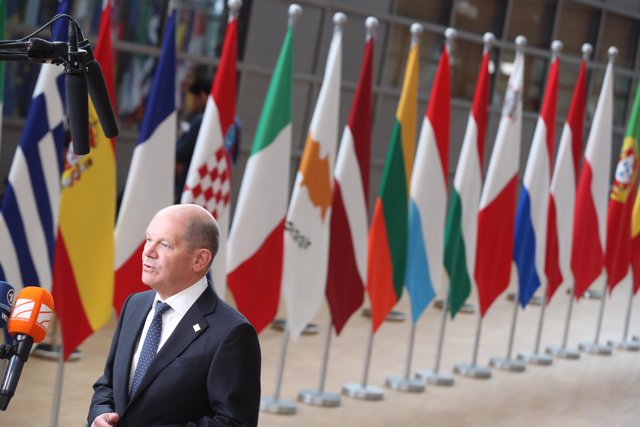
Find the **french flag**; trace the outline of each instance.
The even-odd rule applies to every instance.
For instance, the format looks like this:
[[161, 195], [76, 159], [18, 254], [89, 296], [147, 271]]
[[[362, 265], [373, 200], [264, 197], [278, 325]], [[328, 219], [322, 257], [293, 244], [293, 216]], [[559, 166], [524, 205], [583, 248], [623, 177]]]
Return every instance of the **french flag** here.
[[175, 48], [175, 10], [167, 21], [161, 55], [145, 110], [140, 136], [134, 150], [115, 230], [116, 254], [116, 270], [114, 296], [114, 306], [118, 315], [128, 295], [148, 288], [141, 283], [142, 266], [141, 262], [147, 226], [157, 211], [173, 203], [174, 185], [175, 146], [177, 125], [177, 117], [175, 109], [175, 81], [176, 71]]
[[[514, 234], [514, 260], [517, 266], [519, 278], [519, 302], [523, 308], [527, 305], [540, 285], [545, 271], [546, 241], [547, 234], [546, 230], [553, 154], [557, 96], [559, 62], [557, 56], [553, 60], [549, 71], [542, 109], [536, 126], [523, 180], [523, 187], [521, 192], [517, 210]], [[553, 47], [555, 55], [557, 45]]]

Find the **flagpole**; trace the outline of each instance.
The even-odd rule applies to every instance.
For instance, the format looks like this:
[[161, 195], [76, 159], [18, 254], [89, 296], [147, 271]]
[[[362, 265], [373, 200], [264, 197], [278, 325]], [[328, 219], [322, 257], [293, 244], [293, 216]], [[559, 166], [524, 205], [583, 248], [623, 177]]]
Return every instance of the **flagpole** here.
[[567, 347], [569, 328], [572, 315], [572, 310], [574, 302], [574, 291], [572, 287], [570, 291], [568, 308], [563, 335], [563, 340], [561, 346], [548, 346], [546, 349], [546, 353], [555, 357], [563, 358], [572, 360], [576, 360], [580, 358], [580, 352], [576, 349], [571, 348]]
[[[62, 333], [58, 324], [57, 316], [53, 316], [52, 320], [53, 338], [53, 344], [52, 348], [58, 348], [57, 357], [57, 363], [56, 376], [54, 388], [54, 393], [50, 421], [50, 427], [57, 427], [61, 403], [61, 397], [63, 381], [64, 367], [64, 345], [61, 337]], [[57, 340], [60, 344], [56, 344]]]
[[332, 327], [332, 317], [329, 315], [327, 330], [327, 334], [323, 354], [323, 358], [320, 376], [319, 386], [317, 390], [301, 390], [298, 395], [298, 401], [315, 406], [330, 407], [336, 407], [341, 405], [341, 399], [338, 394], [325, 392], [325, 383], [328, 364], [330, 346], [333, 332]]
[[[541, 354], [539, 350], [546, 311], [546, 307], [548, 303], [547, 295], [548, 283], [548, 278], [545, 277], [542, 293], [541, 306], [536, 337], [534, 344], [534, 348], [533, 352], [529, 352], [523, 351], [518, 354], [518, 358], [532, 364], [544, 366], [550, 366], [553, 362], [553, 358], [546, 354]], [[551, 48], [552, 52], [551, 63], [557, 60], [560, 52], [563, 47], [562, 41], [556, 40], [552, 42]]]
[[477, 365], [478, 356], [483, 317], [479, 311], [474, 346], [472, 356], [472, 360], [470, 364], [459, 363], [454, 366], [454, 373], [467, 377], [481, 379], [487, 379], [491, 378], [491, 369]]
[[490, 366], [502, 370], [512, 372], [525, 372], [525, 363], [521, 360], [512, 358], [513, 343], [514, 341], [518, 310], [519, 298], [519, 288], [515, 293], [513, 313], [507, 349], [507, 353], [505, 358], [497, 357], [492, 357], [490, 360]]
[[289, 335], [288, 327], [285, 324], [285, 329], [282, 337], [281, 348], [281, 354], [278, 367], [273, 397], [262, 397], [260, 401], [260, 410], [264, 412], [279, 414], [294, 414], [298, 411], [295, 403], [289, 400], [280, 400], [280, 393], [282, 381]]
[[634, 295], [633, 282], [630, 285], [630, 291], [625, 320], [623, 332], [621, 340], [617, 341], [615, 340], [609, 340], [608, 344], [613, 347], [614, 346], [619, 349], [631, 351], [640, 351], [640, 342], [628, 338], [629, 336], [629, 328], [632, 309]]
[[346, 395], [346, 396], [363, 400], [368, 400], [375, 401], [382, 400], [384, 396], [384, 391], [378, 387], [368, 385], [368, 376], [373, 343], [374, 334], [372, 325], [370, 330], [365, 358], [363, 378], [361, 383], [344, 383], [342, 389], [342, 394]]
[[395, 390], [408, 392], [419, 393], [425, 391], [425, 381], [421, 378], [410, 378], [411, 365], [415, 340], [416, 320], [411, 322], [407, 355], [404, 375], [400, 375], [388, 376], [385, 380], [385, 385], [390, 388]]

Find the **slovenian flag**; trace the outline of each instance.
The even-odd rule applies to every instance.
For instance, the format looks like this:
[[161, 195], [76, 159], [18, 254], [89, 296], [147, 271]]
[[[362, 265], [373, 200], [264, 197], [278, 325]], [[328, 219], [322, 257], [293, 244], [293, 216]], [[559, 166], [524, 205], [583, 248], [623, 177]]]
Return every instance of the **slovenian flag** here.
[[133, 154], [115, 230], [116, 258], [115, 286], [113, 303], [118, 315], [128, 295], [148, 289], [141, 281], [142, 269], [142, 253], [144, 246], [147, 226], [157, 211], [173, 204], [174, 186], [173, 172], [175, 164], [175, 148], [177, 125], [177, 117], [175, 109], [175, 82], [176, 68], [175, 45], [175, 30], [176, 18], [174, 10], [167, 21], [160, 59], [156, 71], [149, 97], [147, 101], [140, 135]]
[[447, 204], [448, 178], [448, 166], [450, 115], [450, 71], [448, 50], [445, 45], [442, 51], [418, 142], [416, 158], [411, 179], [408, 224], [408, 237], [406, 285], [411, 301], [412, 320], [415, 323], [435, 296], [434, 287], [442, 282], [443, 274], [443, 252], [444, 232]]
[[282, 287], [287, 312], [286, 323], [292, 338], [295, 342], [306, 326], [321, 309], [325, 299], [332, 195], [333, 189], [333, 170], [338, 140], [338, 117], [340, 102], [340, 94], [342, 59], [342, 37], [346, 16], [339, 12], [334, 15], [335, 26], [326, 64], [325, 74], [309, 129], [304, 150], [296, 177], [289, 207], [286, 217]]
[[237, 41], [237, 13], [231, 13], [227, 25], [222, 53], [211, 92], [208, 98], [189, 169], [181, 198], [181, 203], [194, 203], [207, 209], [216, 219], [219, 229], [219, 250], [214, 259], [210, 270], [214, 288], [220, 298], [225, 299], [227, 287], [226, 274], [227, 238], [230, 220], [231, 180], [232, 176], [230, 155], [225, 146], [225, 138], [233, 127], [236, 107]]
[[488, 111], [490, 73], [489, 72], [490, 51], [488, 48], [483, 56], [476, 85], [472, 108], [468, 121], [455, 176], [445, 231], [444, 264], [449, 276], [450, 282], [448, 296], [448, 304], [452, 319], [463, 305], [470, 294], [473, 280], [472, 272], [475, 265], [476, 251], [477, 207], [479, 202], [483, 176], [483, 163]]
[[562, 282], [572, 282], [570, 269], [572, 225], [580, 157], [582, 150], [585, 106], [586, 102], [586, 59], [582, 59], [571, 104], [561, 137], [550, 187], [550, 196], [548, 210], [545, 271], [548, 282], [546, 298], [548, 303]]
[[521, 49], [517, 49], [503, 104], [502, 113], [485, 183], [480, 200], [477, 228], [476, 262], [474, 275], [478, 288], [481, 316], [484, 317], [487, 311], [495, 300], [509, 285], [513, 252], [514, 220], [516, 204], [517, 177], [519, 166], [522, 118], [523, 76], [524, 72], [524, 54]]
[[371, 305], [372, 328], [374, 333], [401, 297], [405, 276], [407, 257], [407, 228], [410, 180], [414, 156], [415, 145], [418, 81], [419, 45], [418, 37], [414, 35], [407, 63], [402, 91], [396, 114], [396, 118], [383, 171], [381, 186], [376, 201], [372, 221], [369, 232], [368, 249], [367, 290]]
[[347, 125], [344, 130], [336, 161], [331, 220], [326, 294], [335, 331], [339, 335], [351, 315], [363, 304], [366, 273], [367, 232], [368, 228], [368, 204], [371, 138], [372, 92], [373, 34], [368, 34], [366, 41], [359, 79]]
[[555, 53], [548, 74], [542, 109], [537, 123], [524, 174], [523, 183], [517, 210], [515, 224], [513, 258], [517, 266], [519, 279], [519, 302], [523, 308], [527, 305], [542, 282], [545, 266], [549, 190], [555, 141], [554, 137], [557, 99], [559, 61]]
[[575, 281], [574, 291], [576, 299], [580, 299], [589, 287], [601, 274], [604, 266], [604, 250], [606, 243], [606, 224], [607, 196], [609, 192], [612, 130], [613, 124], [613, 59], [611, 58], [607, 67], [585, 151], [585, 155], [577, 190], [573, 224], [573, 233], [571, 267]]
[[227, 279], [238, 309], [250, 322], [258, 332], [264, 329], [276, 315], [280, 296], [283, 256], [283, 240], [289, 183], [291, 139], [292, 67], [293, 20], [291, 19], [267, 94], [238, 196], [238, 200], [228, 240]]

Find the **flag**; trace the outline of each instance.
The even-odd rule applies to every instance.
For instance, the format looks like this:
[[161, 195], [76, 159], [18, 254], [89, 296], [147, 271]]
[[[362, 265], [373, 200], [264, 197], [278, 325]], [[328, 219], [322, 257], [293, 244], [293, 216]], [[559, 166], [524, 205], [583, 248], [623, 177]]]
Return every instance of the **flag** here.
[[456, 315], [470, 294], [473, 278], [471, 273], [475, 264], [476, 252], [476, 234], [478, 206], [482, 184], [484, 150], [488, 112], [489, 88], [490, 76], [489, 72], [490, 50], [486, 50], [481, 63], [472, 106], [454, 179], [453, 187], [445, 229], [444, 264], [448, 274], [450, 283], [448, 297], [448, 304], [452, 318]]
[[207, 209], [216, 219], [219, 229], [219, 252], [215, 257], [211, 267], [211, 275], [214, 288], [219, 296], [224, 299], [226, 294], [226, 249], [230, 218], [231, 176], [231, 158], [225, 146], [225, 138], [234, 123], [236, 100], [237, 33], [237, 17], [231, 14], [226, 30], [223, 49], [213, 85], [207, 103], [181, 198], [181, 203], [194, 203]]
[[[52, 294], [56, 302], [56, 311], [61, 325], [63, 348], [63, 356], [65, 360], [84, 340], [111, 318], [114, 281], [114, 230], [116, 205], [116, 168], [114, 143], [104, 135], [93, 104], [89, 101], [90, 153], [83, 156], [75, 155], [71, 149], [67, 150], [65, 166], [62, 177], [58, 231], [55, 247]], [[107, 0], [104, 5], [95, 53], [95, 57], [103, 69], [110, 96], [113, 100], [113, 73], [114, 63], [111, 42], [111, 6]]]
[[477, 228], [476, 261], [474, 275], [478, 288], [480, 309], [482, 318], [494, 301], [509, 285], [513, 250], [514, 222], [516, 203], [517, 177], [519, 165], [521, 136], [524, 57], [522, 50], [517, 50], [504, 99], [501, 118], [479, 206]]
[[606, 70], [600, 95], [594, 115], [586, 147], [584, 160], [578, 184], [573, 221], [573, 238], [572, 243], [571, 266], [575, 281], [574, 292], [576, 299], [580, 298], [593, 282], [601, 274], [604, 264], [604, 250], [606, 243], [605, 233], [606, 229], [605, 219], [606, 209], [606, 197], [608, 193], [609, 185], [613, 112], [613, 63], [611, 59]]
[[447, 203], [448, 179], [448, 166], [450, 115], [450, 70], [448, 53], [446, 45], [442, 51], [418, 142], [415, 164], [411, 175], [410, 196], [410, 204], [408, 218], [408, 239], [406, 277], [406, 285], [411, 301], [412, 317], [414, 324], [435, 296], [434, 287], [442, 282], [443, 274], [443, 248]]
[[561, 137], [551, 182], [548, 212], [545, 273], [548, 281], [546, 298], [548, 303], [562, 282], [568, 280], [571, 274], [570, 269], [572, 230], [576, 188], [579, 166], [579, 161], [582, 150], [584, 122], [584, 115], [586, 99], [586, 60], [582, 59], [571, 104]]
[[[41, 286], [51, 291], [54, 247], [58, 218], [63, 149], [65, 141], [64, 71], [62, 67], [48, 64], [42, 64], [27, 115], [25, 126], [10, 169], [3, 199], [0, 221], [0, 279], [9, 282], [17, 289], [26, 286]], [[66, 39], [66, 20], [58, 20], [54, 25], [54, 33], [57, 40]], [[61, 1], [58, 6], [57, 13], [69, 13], [69, 1]]]
[[296, 177], [285, 223], [282, 287], [287, 313], [286, 323], [292, 338], [295, 342], [306, 326], [320, 310], [324, 301], [327, 272], [329, 233], [329, 227], [333, 186], [333, 169], [336, 153], [338, 133], [338, 118], [340, 99], [342, 43], [342, 26], [345, 24], [334, 17], [336, 21], [327, 59], [324, 78], [312, 118], [299, 168]]
[[[0, 153], [1, 155], [2, 137], [2, 120], [3, 116], [4, 94], [4, 87], [5, 65], [5, 61], [0, 61]], [[0, 36], [2, 39], [6, 39], [6, 33], [5, 29], [6, 19], [6, 0], [0, 0]]]
[[518, 296], [520, 304], [524, 308], [529, 302], [540, 285], [543, 279], [545, 264], [549, 192], [555, 140], [555, 126], [559, 64], [558, 58], [554, 57], [549, 70], [542, 107], [535, 130], [524, 174], [523, 183], [518, 204], [515, 221], [513, 258], [517, 266], [519, 281], [519, 289]]
[[239, 310], [259, 333], [275, 317], [278, 306], [282, 273], [284, 224], [287, 205], [291, 148], [292, 49], [293, 26], [290, 22], [268, 90], [241, 186], [227, 245], [227, 282]]
[[396, 118], [384, 167], [380, 189], [376, 201], [368, 238], [367, 275], [367, 290], [371, 305], [372, 328], [374, 333], [400, 298], [405, 278], [407, 255], [407, 228], [410, 180], [412, 169], [415, 147], [418, 80], [419, 44], [417, 40], [412, 42], [408, 58], [401, 95], [396, 114]]
[[616, 168], [613, 186], [611, 190], [607, 216], [606, 248], [604, 261], [607, 273], [607, 284], [610, 291], [627, 275], [630, 266], [632, 249], [631, 233], [632, 197], [635, 192], [638, 172], [638, 163], [640, 155], [640, 84], [638, 84], [621, 151], [619, 161]]
[[175, 109], [175, 71], [176, 67], [175, 54], [175, 11], [173, 11], [166, 24], [162, 50], [145, 111], [141, 131], [132, 158], [115, 230], [115, 283], [113, 303], [118, 315], [128, 295], [148, 289], [141, 281], [142, 267], [142, 252], [144, 247], [146, 228], [157, 211], [173, 203], [173, 173], [175, 162], [175, 145], [177, 125], [177, 117]]
[[326, 295], [335, 332], [339, 335], [349, 318], [363, 303], [366, 268], [367, 235], [368, 223], [368, 206], [372, 113], [372, 71], [374, 38], [368, 34], [366, 41], [359, 79], [347, 123], [345, 127], [335, 165], [334, 188], [331, 211], [328, 267], [326, 289]]
[[632, 213], [631, 230], [632, 246], [631, 250], [632, 252], [631, 261], [633, 284], [633, 293], [636, 294], [640, 288], [640, 192], [637, 192]]

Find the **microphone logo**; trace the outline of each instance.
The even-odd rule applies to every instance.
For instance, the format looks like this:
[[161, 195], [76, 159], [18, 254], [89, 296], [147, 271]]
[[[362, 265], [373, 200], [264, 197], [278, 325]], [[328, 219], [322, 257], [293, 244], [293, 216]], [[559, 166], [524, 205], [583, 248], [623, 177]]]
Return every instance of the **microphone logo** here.
[[[36, 318], [31, 319], [35, 309], [37, 311], [36, 301], [28, 298], [18, 298], [15, 304], [11, 317], [12, 326], [16, 327], [18, 323], [31, 324], [37, 329], [33, 331], [34, 339], [37, 342], [41, 341], [47, 333], [51, 320], [52, 314], [52, 310], [49, 306], [42, 302]], [[43, 337], [38, 340], [39, 336]]]

